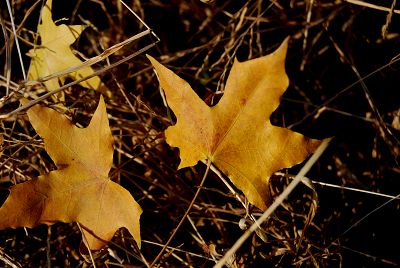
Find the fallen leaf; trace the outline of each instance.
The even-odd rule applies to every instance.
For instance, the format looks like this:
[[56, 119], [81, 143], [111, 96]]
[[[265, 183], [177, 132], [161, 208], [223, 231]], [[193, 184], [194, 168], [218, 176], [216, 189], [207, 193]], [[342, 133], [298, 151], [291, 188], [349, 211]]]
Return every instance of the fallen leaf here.
[[83, 234], [86, 238], [89, 248], [93, 250], [98, 250], [111, 240], [114, 234], [119, 228], [124, 227], [132, 234], [136, 242], [140, 247], [140, 233], [139, 218], [142, 210], [128, 191], [107, 177], [113, 161], [113, 139], [109, 125], [104, 101], [102, 97], [88, 127], [83, 129], [75, 126], [64, 116], [52, 109], [37, 105], [28, 110], [28, 115], [31, 123], [39, 135], [43, 138], [45, 149], [55, 163], [58, 169], [32, 180], [11, 187], [10, 194], [0, 209], [0, 229], [23, 227], [34, 227], [40, 224], [52, 224], [58, 221], [65, 222], [79, 222], [84, 228]]
[[[42, 15], [41, 22], [38, 27], [38, 33], [41, 39], [41, 44], [33, 49], [29, 51], [28, 55], [32, 57], [31, 64], [28, 73], [28, 79], [33, 80], [61, 71], [67, 68], [80, 65], [83, 62], [73, 54], [70, 47], [76, 40], [85, 28], [83, 25], [69, 25], [61, 24], [57, 26], [52, 19], [52, 0], [47, 0], [46, 5], [43, 7], [41, 17]], [[45, 81], [44, 83], [48, 91], [54, 90], [60, 87], [59, 79], [63, 84], [67, 76], [75, 80], [85, 77], [94, 73], [93, 69], [90, 66], [67, 75]], [[95, 76], [79, 84], [83, 86], [92, 89], [97, 89], [101, 86], [101, 81], [99, 77]], [[63, 100], [63, 95], [62, 93], [58, 95], [61, 100]]]
[[198, 161], [206, 159], [211, 161], [230, 178], [234, 185], [242, 191], [250, 202], [261, 209], [266, 210], [269, 200], [269, 178], [274, 172], [300, 163], [319, 146], [320, 141], [307, 138], [300, 134], [285, 128], [274, 126], [270, 123], [269, 118], [273, 111], [279, 106], [280, 98], [288, 86], [289, 81], [285, 71], [285, 60], [288, 43], [288, 38], [276, 51], [269, 55], [244, 62], [235, 61], [228, 78], [223, 96], [217, 105], [210, 107], [199, 98], [187, 82], [180, 78], [153, 58], [148, 56], [158, 74], [161, 86], [165, 92], [167, 101], [177, 119], [176, 125], [169, 127], [165, 133], [167, 142], [170, 146], [179, 148], [181, 161], [178, 168], [182, 168], [195, 165]]

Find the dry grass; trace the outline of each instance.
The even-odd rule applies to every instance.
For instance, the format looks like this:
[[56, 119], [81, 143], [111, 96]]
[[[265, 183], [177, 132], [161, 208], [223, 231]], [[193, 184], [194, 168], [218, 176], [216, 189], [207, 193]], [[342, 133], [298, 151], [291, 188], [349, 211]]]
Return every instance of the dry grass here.
[[[145, 267], [152, 263], [185, 213], [206, 170], [203, 164], [177, 171], [179, 152], [165, 144], [163, 131], [176, 120], [164, 103], [156, 78], [143, 52], [157, 57], [189, 82], [205, 102], [213, 106], [223, 94], [224, 85], [234, 58], [244, 60], [268, 54], [288, 35], [292, 36], [287, 59], [287, 71], [291, 81], [290, 87], [283, 97], [281, 105], [271, 119], [274, 124], [284, 126], [316, 138], [335, 137], [331, 145], [307, 176], [314, 181], [315, 191], [303, 185], [298, 186], [291, 195], [236, 253], [229, 263], [230, 267], [299, 266], [334, 267], [395, 266], [400, 264], [397, 249], [390, 246], [400, 240], [399, 200], [366, 193], [381, 192], [393, 197], [399, 194], [399, 158], [400, 106], [398, 95], [400, 38], [398, 6], [392, 5], [393, 1], [378, 4], [358, 1], [217, 1], [213, 6], [197, 1], [131, 1], [127, 4], [160, 37], [160, 43], [152, 33], [133, 40], [128, 38], [146, 30], [145, 26], [119, 1], [71, 1], [68, 7], [54, 0], [53, 20], [65, 17], [67, 24], [86, 24], [88, 28], [73, 47], [83, 59], [91, 58], [102, 59], [93, 65], [112, 94], [105, 98], [115, 142], [114, 165], [109, 176], [129, 190], [145, 211], [141, 219], [142, 247], [140, 252], [125, 229], [116, 234], [108, 249], [94, 254], [96, 267]], [[17, 110], [22, 95], [54, 107], [54, 102], [43, 90], [40, 83], [24, 83], [11, 22], [5, 1], [1, 1], [0, 11], [3, 33], [0, 51], [2, 71], [0, 78], [0, 99], [1, 119], [0, 204], [6, 199], [8, 187], [56, 169], [43, 148], [43, 142], [32, 129], [23, 109]], [[161, 267], [212, 267], [236, 241], [244, 231], [262, 212], [243, 201], [245, 197], [233, 188], [234, 194], [215, 172], [210, 172], [187, 218], [157, 264]], [[79, 249], [81, 235], [77, 224], [58, 223], [53, 226], [0, 231], [0, 266], [29, 267], [63, 266], [70, 267], [93, 266], [93, 261]], [[42, 2], [31, 8], [35, 1], [14, 1], [12, 5], [14, 23], [26, 72], [30, 60], [25, 54], [38, 40], [35, 34]], [[84, 89], [68, 80], [64, 86], [66, 114], [75, 124], [86, 127], [97, 104], [100, 93]], [[271, 181], [271, 191], [276, 198], [290, 182], [300, 166], [275, 174]], [[104, 60], [100, 56], [104, 50], [128, 40], [127, 44]], [[318, 185], [317, 181], [367, 191], [362, 193]], [[309, 215], [318, 202], [318, 208], [312, 223]]]

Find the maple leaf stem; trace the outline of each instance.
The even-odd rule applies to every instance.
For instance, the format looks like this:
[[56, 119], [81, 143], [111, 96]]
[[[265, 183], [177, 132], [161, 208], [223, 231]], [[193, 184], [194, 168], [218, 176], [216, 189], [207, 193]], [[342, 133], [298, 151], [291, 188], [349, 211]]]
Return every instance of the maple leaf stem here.
[[183, 223], [186, 219], [198, 196], [200, 192], [211, 167], [211, 162], [210, 160], [206, 160], [206, 170], [201, 181], [195, 194], [184, 215], [170, 237], [154, 260], [150, 266], [150, 268], [155, 266], [155, 264], [159, 261], [162, 256], [162, 255], [169, 245], [172, 240], [175, 236], [182, 225]]

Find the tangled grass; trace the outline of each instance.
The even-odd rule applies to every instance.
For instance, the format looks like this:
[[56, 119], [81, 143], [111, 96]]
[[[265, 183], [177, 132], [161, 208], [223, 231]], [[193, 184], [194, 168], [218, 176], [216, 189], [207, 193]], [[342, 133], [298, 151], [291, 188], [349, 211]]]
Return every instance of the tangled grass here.
[[[319, 1], [223, 1], [207, 4], [197, 0], [177, 1], [132, 0], [127, 2], [133, 13], [119, 1], [72, 1], [65, 3], [53, 0], [53, 20], [68, 24], [85, 24], [87, 28], [72, 49], [83, 59], [98, 57], [110, 47], [123, 43], [124, 47], [93, 64], [108, 89], [105, 93], [111, 128], [115, 139], [114, 163], [110, 176], [130, 191], [145, 211], [141, 219], [142, 247], [140, 251], [125, 230], [118, 232], [107, 249], [95, 253], [94, 263], [79, 245], [81, 235], [78, 225], [61, 223], [29, 229], [0, 230], [0, 263], [13, 267], [89, 267], [145, 267], [152, 263], [184, 214], [207, 168], [203, 164], [177, 171], [179, 152], [166, 145], [163, 131], [176, 120], [163, 101], [158, 82], [144, 53], [154, 55], [189, 82], [204, 101], [210, 105], [216, 104], [223, 93], [224, 85], [234, 58], [245, 60], [268, 54], [287, 36], [291, 36], [286, 67], [291, 83], [272, 119], [273, 124], [287, 127], [315, 138], [335, 137], [331, 145], [307, 176], [313, 182], [311, 188], [304, 184], [297, 187], [293, 193], [235, 254], [227, 265], [231, 267], [298, 266], [334, 267], [395, 266], [400, 264], [397, 249], [392, 247], [400, 238], [399, 223], [399, 152], [400, 106], [398, 95], [399, 73], [399, 6], [390, 1], [378, 5], [357, 0]], [[34, 100], [39, 98], [50, 107], [58, 102], [46, 95], [39, 83], [25, 83], [13, 33], [14, 25], [18, 38], [24, 71], [29, 66], [30, 58], [25, 54], [39, 41], [36, 32], [42, 1], [13, 1], [11, 18], [4, 0], [0, 4], [1, 25], [3, 30], [0, 55], [3, 71], [0, 77], [1, 139], [0, 204], [6, 199], [9, 187], [53, 170], [55, 166], [44, 150], [42, 141], [29, 124], [24, 110], [18, 110], [20, 98], [24, 96]], [[211, 267], [230, 248], [244, 231], [262, 212], [248, 204], [239, 202], [236, 197], [244, 198], [240, 192], [232, 193], [217, 173], [210, 172], [197, 200], [186, 220], [156, 264], [160, 267]], [[86, 126], [96, 106], [100, 93], [66, 81], [64, 86], [66, 114], [76, 125]], [[290, 182], [300, 167], [278, 172], [271, 178], [271, 191], [276, 198]], [[153, 30], [140, 37], [128, 39], [149, 29]]]

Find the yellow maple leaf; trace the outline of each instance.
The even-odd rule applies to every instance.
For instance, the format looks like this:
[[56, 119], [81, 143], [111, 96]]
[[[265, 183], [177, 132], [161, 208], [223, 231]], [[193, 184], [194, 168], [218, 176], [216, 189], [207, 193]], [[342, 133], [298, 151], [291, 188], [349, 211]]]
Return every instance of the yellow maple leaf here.
[[[63, 24], [57, 26], [52, 19], [52, 0], [47, 0], [46, 4], [42, 10], [42, 15], [41, 22], [38, 27], [38, 33], [41, 38], [41, 45], [30, 50], [28, 55], [32, 56], [31, 64], [28, 73], [28, 79], [33, 80], [61, 71], [67, 68], [80, 65], [83, 62], [73, 54], [70, 47], [76, 40], [84, 29], [84, 25], [72, 25], [68, 26]], [[62, 76], [58, 78], [54, 78], [44, 82], [45, 85], [48, 91], [54, 90], [60, 87], [59, 78], [63, 84], [67, 76], [76, 80], [94, 73], [92, 67], [88, 67], [71, 73], [66, 76]], [[79, 84], [83, 86], [92, 89], [97, 89], [101, 86], [101, 81], [99, 77], [95, 76]], [[63, 100], [62, 93], [58, 97]]]
[[104, 101], [102, 97], [88, 127], [83, 129], [76, 127], [65, 117], [52, 109], [36, 105], [28, 110], [28, 115], [31, 123], [39, 135], [43, 138], [46, 151], [54, 161], [58, 169], [32, 180], [11, 187], [10, 194], [0, 209], [0, 229], [23, 227], [34, 227], [40, 224], [51, 224], [57, 221], [68, 222], [79, 222], [84, 228], [83, 233], [90, 249], [97, 250], [103, 247], [120, 227], [126, 227], [140, 247], [140, 233], [139, 218], [142, 210], [128, 191], [107, 177], [113, 161], [113, 139], [109, 125]]
[[287, 88], [289, 81], [285, 71], [285, 60], [288, 42], [288, 38], [273, 54], [243, 62], [235, 61], [229, 75], [223, 96], [217, 105], [210, 107], [199, 98], [187, 82], [180, 78], [153, 58], [148, 56], [158, 74], [161, 86], [164, 90], [168, 104], [176, 116], [178, 122], [165, 131], [166, 140], [169, 145], [179, 148], [181, 161], [178, 168], [182, 168], [195, 165], [199, 160], [209, 159], [229, 177], [236, 187], [240, 189], [251, 203], [264, 210], [266, 209], [269, 199], [268, 185], [270, 176], [275, 172], [283, 168], [288, 168], [301, 162], [318, 147], [320, 141], [307, 138], [300, 134], [285, 128], [273, 126], [268, 119], [274, 110], [278, 107], [281, 96]]

